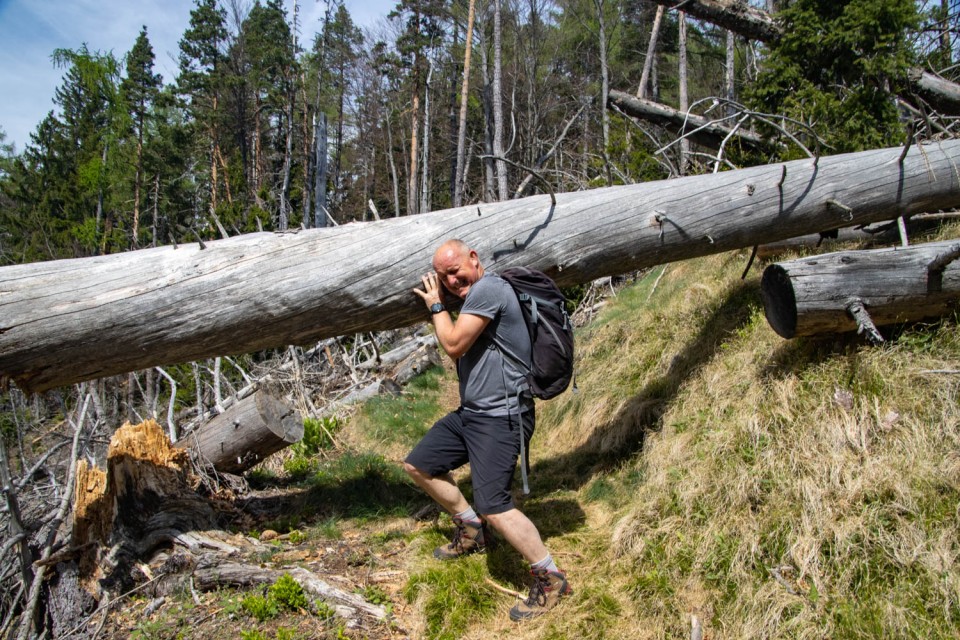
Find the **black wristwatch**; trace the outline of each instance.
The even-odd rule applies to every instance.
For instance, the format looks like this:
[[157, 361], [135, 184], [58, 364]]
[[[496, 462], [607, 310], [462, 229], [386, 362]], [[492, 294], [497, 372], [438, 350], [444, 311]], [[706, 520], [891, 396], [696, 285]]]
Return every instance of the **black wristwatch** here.
[[430, 310], [431, 314], [436, 314], [445, 311], [445, 306], [440, 302], [436, 302], [430, 306]]

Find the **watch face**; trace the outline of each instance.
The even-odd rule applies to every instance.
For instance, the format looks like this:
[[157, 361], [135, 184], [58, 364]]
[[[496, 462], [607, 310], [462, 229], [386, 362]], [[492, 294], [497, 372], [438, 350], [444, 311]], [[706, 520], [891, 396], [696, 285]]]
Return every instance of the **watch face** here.
[[443, 304], [438, 302], [439, 303], [434, 303], [430, 308], [431, 313], [435, 314], [440, 312], [444, 310], [445, 308]]

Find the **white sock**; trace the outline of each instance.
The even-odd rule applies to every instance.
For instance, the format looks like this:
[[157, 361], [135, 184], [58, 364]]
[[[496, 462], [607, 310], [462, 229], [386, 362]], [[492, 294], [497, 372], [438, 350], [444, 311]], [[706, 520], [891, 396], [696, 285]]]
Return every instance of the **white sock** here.
[[539, 561], [531, 565], [531, 569], [536, 570], [540, 570], [544, 569], [550, 572], [559, 572], [559, 570], [551, 555], [549, 553], [546, 557]]
[[454, 515], [459, 518], [464, 522], [467, 523], [472, 523], [479, 522], [480, 518], [473, 508], [469, 506], [467, 509]]

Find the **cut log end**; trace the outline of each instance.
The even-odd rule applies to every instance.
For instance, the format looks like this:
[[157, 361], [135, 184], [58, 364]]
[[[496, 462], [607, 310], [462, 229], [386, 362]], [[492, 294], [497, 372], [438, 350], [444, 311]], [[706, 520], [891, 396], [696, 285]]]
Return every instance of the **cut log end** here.
[[796, 298], [792, 283], [786, 270], [778, 264], [772, 264], [765, 269], [761, 281], [761, 293], [766, 317], [770, 325], [778, 335], [789, 340], [796, 336], [798, 312]]

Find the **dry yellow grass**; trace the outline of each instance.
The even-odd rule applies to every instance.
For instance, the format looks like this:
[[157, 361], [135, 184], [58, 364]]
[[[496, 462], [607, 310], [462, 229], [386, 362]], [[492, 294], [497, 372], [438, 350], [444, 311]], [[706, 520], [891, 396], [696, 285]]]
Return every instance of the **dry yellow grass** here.
[[[616, 522], [587, 522], [589, 532], [611, 526], [606, 565], [595, 575], [576, 577], [606, 588], [630, 615], [603, 631], [603, 637], [625, 637], [632, 622], [654, 637], [688, 637], [690, 615], [696, 615], [712, 638], [773, 637], [955, 637], [960, 617], [960, 514], [960, 409], [957, 402], [960, 376], [922, 371], [958, 368], [960, 351], [954, 319], [909, 328], [880, 348], [867, 347], [854, 337], [786, 342], [767, 327], [757, 293], [759, 268], [745, 284], [738, 279], [745, 257], [741, 252], [672, 265], [651, 295], [653, 276], [623, 294], [581, 337], [577, 396], [566, 394], [541, 409], [542, 439], [534, 452], [547, 463], [551, 457], [581, 457], [592, 461], [577, 493], [582, 502], [591, 483], [603, 481], [615, 486], [631, 475], [643, 477], [612, 501], [623, 504]], [[558, 637], [542, 631], [527, 637]]]
[[[518, 626], [506, 619], [512, 598], [481, 585], [488, 577], [509, 588], [523, 590], [524, 564], [507, 550], [458, 566], [435, 566], [428, 551], [442, 536], [436, 529], [414, 538], [408, 570], [418, 587], [411, 601], [419, 621], [414, 636], [428, 638], [505, 636], [523, 639], [596, 638], [688, 638], [695, 618], [707, 638], [789, 638], [958, 637], [960, 611], [960, 375], [928, 373], [960, 366], [957, 317], [901, 329], [882, 347], [869, 347], [854, 335], [785, 342], [766, 325], [759, 294], [760, 264], [742, 281], [747, 252], [734, 252], [652, 270], [639, 282], [623, 291], [578, 335], [577, 390], [538, 405], [538, 429], [531, 448], [533, 494], [519, 503], [538, 525], [560, 566], [568, 571], [576, 594], [548, 617]], [[960, 236], [955, 226], [940, 237]]]

